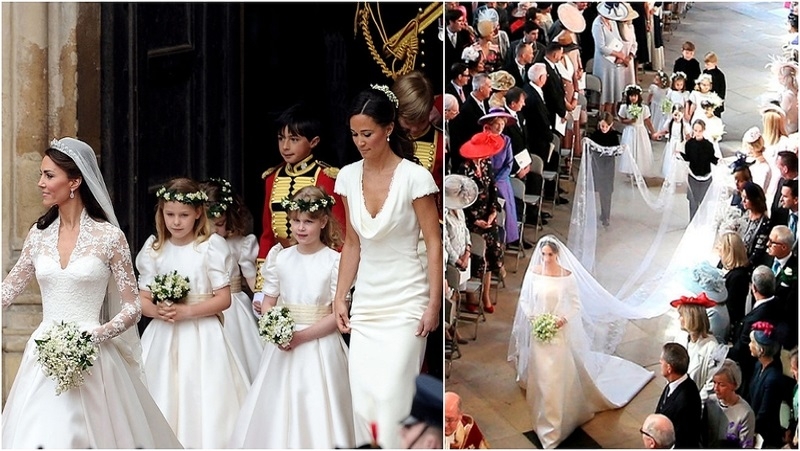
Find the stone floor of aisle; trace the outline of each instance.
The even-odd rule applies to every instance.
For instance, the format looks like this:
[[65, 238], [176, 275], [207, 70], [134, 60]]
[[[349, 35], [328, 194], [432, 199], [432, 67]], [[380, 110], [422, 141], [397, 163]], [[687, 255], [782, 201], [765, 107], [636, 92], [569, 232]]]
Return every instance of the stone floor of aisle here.
[[[672, 63], [679, 55], [682, 42], [692, 40], [697, 47], [696, 58], [701, 62], [706, 51], [713, 51], [719, 56], [719, 67], [726, 74], [728, 91], [723, 119], [727, 132], [721, 146], [726, 157], [739, 148], [744, 131], [753, 126], [761, 126], [758, 101], [770, 88], [771, 75], [764, 66], [770, 61], [769, 56], [779, 54], [783, 43], [789, 40], [786, 22], [787, 11], [781, 2], [719, 3], [695, 2], [665, 42], [665, 72], [671, 73]], [[523, 434], [532, 429], [531, 413], [523, 391], [516, 385], [514, 368], [506, 361], [510, 331], [524, 272], [530, 256], [530, 250], [527, 257], [519, 262], [519, 271], [512, 272], [515, 256], [509, 253], [505, 258], [508, 271], [506, 286], [498, 289], [496, 311], [478, 325], [478, 339], [460, 347], [461, 357], [452, 361], [445, 388], [461, 394], [464, 412], [474, 417], [492, 448], [532, 448], [536, 446]], [[666, 382], [660, 374], [659, 357], [661, 346], [678, 332], [677, 314], [670, 312], [657, 318], [633, 321], [628, 324], [623, 342], [617, 347], [616, 354], [653, 371], [655, 376], [626, 407], [598, 414], [581, 428], [599, 448], [642, 448], [642, 441], [639, 429], [645, 417], [654, 411], [659, 396]], [[636, 227], [646, 226], [637, 222], [637, 212], [626, 211], [624, 201], [614, 205], [611, 228], [599, 231], [597, 256], [611, 263], [617, 258], [624, 258], [626, 249], [649, 247], [650, 243], [636, 241]], [[556, 206], [548, 225], [538, 234], [554, 234], [566, 244], [572, 203]], [[628, 276], [617, 272], [612, 263], [595, 272], [598, 280], [613, 294]], [[664, 249], [674, 248], [683, 234], [682, 226], [667, 230]], [[688, 223], [688, 202], [683, 194], [677, 193], [678, 209], [685, 217], [683, 224]], [[639, 84], [646, 90], [652, 80], [653, 72], [640, 73]], [[660, 168], [663, 143], [653, 142], [656, 165]], [[471, 325], [464, 325], [460, 332], [466, 337], [471, 336]], [[525, 235], [530, 242], [534, 240], [534, 231], [529, 227]], [[570, 199], [574, 187], [562, 181]], [[669, 259], [669, 252], [664, 252], [655, 259]]]

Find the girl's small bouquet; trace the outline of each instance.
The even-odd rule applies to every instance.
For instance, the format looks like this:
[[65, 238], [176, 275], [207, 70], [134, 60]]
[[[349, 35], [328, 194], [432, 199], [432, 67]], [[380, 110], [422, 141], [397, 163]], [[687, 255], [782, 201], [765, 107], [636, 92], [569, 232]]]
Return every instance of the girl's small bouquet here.
[[551, 342], [557, 333], [558, 332], [557, 321], [558, 318], [555, 315], [548, 313], [537, 315], [531, 319], [532, 333], [533, 337], [542, 342], [547, 343]]
[[176, 270], [169, 273], [156, 275], [153, 282], [146, 286], [151, 290], [153, 303], [163, 302], [168, 305], [176, 302], [180, 302], [187, 295], [190, 290], [189, 279], [178, 274]]
[[72, 388], [79, 387], [85, 382], [83, 373], [91, 374], [88, 370], [93, 364], [97, 357], [97, 348], [91, 340], [91, 334], [85, 331], [81, 331], [75, 323], [67, 323], [63, 322], [54, 324], [45, 331], [41, 338], [35, 339], [37, 360], [43, 369], [44, 374], [56, 382], [56, 396]]
[[627, 112], [629, 116], [631, 119], [636, 120], [642, 117], [643, 111], [643, 107], [639, 105], [635, 104], [632, 104], [628, 106]]
[[292, 339], [294, 330], [295, 322], [291, 315], [289, 308], [282, 306], [274, 306], [261, 317], [258, 322], [258, 329], [263, 341], [273, 343], [280, 346], [290, 343]]
[[673, 103], [669, 98], [665, 98], [662, 100], [661, 107], [661, 112], [664, 114], [670, 114], [672, 113]]

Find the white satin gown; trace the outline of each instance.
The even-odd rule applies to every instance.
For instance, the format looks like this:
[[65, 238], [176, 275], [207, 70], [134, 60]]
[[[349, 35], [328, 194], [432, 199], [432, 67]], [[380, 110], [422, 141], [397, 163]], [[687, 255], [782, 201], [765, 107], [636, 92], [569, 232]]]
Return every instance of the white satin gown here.
[[44, 374], [36, 358], [34, 339], [40, 337], [53, 323], [74, 322], [83, 330], [91, 331], [100, 326], [99, 317], [111, 275], [124, 303], [119, 318], [124, 326], [106, 325], [108, 335], [113, 336], [135, 325], [140, 313], [140, 307], [129, 247], [122, 231], [109, 223], [93, 221], [84, 211], [81, 216], [80, 229], [75, 247], [65, 268], [61, 268], [57, 249], [59, 218], [43, 231], [32, 226], [19, 260], [2, 284], [2, 301], [4, 308], [24, 290], [34, 275], [41, 289], [43, 319], [28, 341], [15, 379], [2, 414], [2, 448], [181, 448], [180, 444], [144, 384], [141, 370], [131, 365], [123, 356], [113, 339], [100, 342], [98, 356], [82, 386], [55, 395], [55, 382]]
[[[614, 356], [592, 351], [582, 325], [577, 284], [572, 274], [556, 277], [536, 274], [529, 271], [525, 278], [513, 324], [509, 356], [516, 366], [518, 382], [526, 391], [526, 398], [531, 410], [534, 430], [545, 448], [555, 448], [578, 427], [592, 419], [595, 413], [624, 406], [648, 383], [654, 374], [629, 361]], [[549, 313], [567, 318], [567, 322], [550, 343], [544, 343], [531, 336], [531, 318], [542, 313]]]
[[[150, 392], [180, 441], [187, 448], [222, 448], [228, 443], [234, 426], [236, 413], [240, 408], [250, 384], [245, 370], [223, 330], [219, 317], [211, 316], [170, 323], [159, 319], [152, 319], [142, 335], [143, 359]], [[229, 250], [224, 238], [214, 234], [205, 242], [178, 246], [166, 241], [158, 252], [151, 249], [155, 236], [150, 236], [135, 260], [140, 273], [139, 288], [145, 291], [157, 274], [164, 274], [177, 270], [178, 274], [189, 278], [190, 291], [186, 302], [201, 302], [207, 299], [214, 290], [228, 286], [232, 264]]]
[[403, 159], [396, 167], [385, 203], [374, 218], [367, 211], [362, 192], [363, 160], [348, 165], [341, 169], [336, 181], [335, 192], [346, 198], [349, 210], [349, 220], [360, 241], [361, 251], [351, 309], [351, 332], [349, 356], [349, 374], [355, 414], [358, 428], [373, 422], [377, 424], [379, 445], [383, 448], [400, 448], [399, 431], [400, 423], [410, 412], [415, 389], [415, 379], [419, 373], [424, 355], [426, 338], [414, 335], [428, 303], [430, 291], [425, 268], [417, 249], [420, 228], [412, 204], [413, 200], [439, 191], [429, 171], [413, 162]]
[[258, 242], [256, 236], [251, 234], [246, 236], [238, 236], [225, 238], [234, 262], [231, 277], [231, 306], [223, 312], [225, 324], [223, 329], [231, 344], [237, 356], [244, 366], [250, 381], [254, 378], [259, 367], [261, 356], [264, 346], [258, 332], [257, 319], [254, 315], [252, 308], [252, 299], [242, 289], [247, 283], [247, 278], [256, 278], [256, 259], [258, 252]]
[[[341, 334], [336, 330], [327, 335], [284, 352], [271, 342], [266, 344], [258, 371], [238, 417], [229, 448], [308, 449], [352, 448], [356, 446], [353, 412], [348, 377], [347, 349]], [[263, 291], [266, 295], [279, 298], [279, 304], [289, 307], [296, 324], [295, 330], [303, 330], [331, 314], [338, 273], [339, 253], [327, 247], [312, 254], [301, 254], [295, 246], [281, 250], [278, 244], [266, 257]]]

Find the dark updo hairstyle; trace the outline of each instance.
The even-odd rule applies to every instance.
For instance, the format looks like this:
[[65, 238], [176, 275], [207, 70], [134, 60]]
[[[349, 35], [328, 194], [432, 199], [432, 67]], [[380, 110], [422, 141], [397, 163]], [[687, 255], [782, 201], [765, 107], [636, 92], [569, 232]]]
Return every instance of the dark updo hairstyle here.
[[765, 214], [767, 211], [766, 198], [763, 189], [758, 185], [752, 182], [746, 182], [743, 189], [746, 194], [752, 210], [758, 213]]
[[[76, 163], [68, 156], [59, 150], [52, 148], [45, 149], [44, 155], [52, 160], [60, 169], [64, 170], [69, 179], [81, 179], [82, 183], [79, 186], [78, 190], [80, 197], [89, 216], [98, 221], [108, 222], [108, 217], [92, 193], [87, 183], [83, 183], [83, 177], [81, 172]], [[36, 220], [36, 227], [41, 230], [47, 228], [55, 220], [58, 215], [58, 205], [53, 205], [41, 216]]]
[[392, 151], [397, 155], [403, 158], [419, 164], [419, 160], [414, 154], [414, 145], [407, 133], [398, 122], [398, 115], [397, 108], [393, 102], [385, 93], [377, 89], [371, 88], [359, 93], [352, 102], [348, 116], [348, 120], [356, 115], [363, 114], [369, 116], [377, 124], [383, 127], [393, 124], [393, 131], [389, 136], [389, 144]]

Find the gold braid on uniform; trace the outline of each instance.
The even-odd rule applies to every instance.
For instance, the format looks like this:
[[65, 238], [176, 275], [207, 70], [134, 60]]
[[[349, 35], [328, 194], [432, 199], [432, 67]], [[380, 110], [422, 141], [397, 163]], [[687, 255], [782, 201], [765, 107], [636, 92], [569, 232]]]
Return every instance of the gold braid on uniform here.
[[[394, 80], [398, 77], [414, 70], [415, 63], [420, 43], [418, 36], [430, 25], [443, 15], [443, 3], [432, 3], [424, 9], [420, 8], [416, 17], [410, 21], [399, 31], [389, 38], [382, 21], [380, 10], [380, 4], [376, 3], [376, 15], [368, 1], [358, 5], [356, 11], [354, 33], [357, 37], [359, 26], [363, 32], [365, 41], [370, 54], [381, 70], [384, 75]], [[370, 30], [370, 18], [375, 25], [379, 36], [384, 58], [378, 51]], [[391, 57], [391, 68], [387, 64], [384, 57]], [[403, 62], [402, 66], [397, 67], [399, 61]]]

